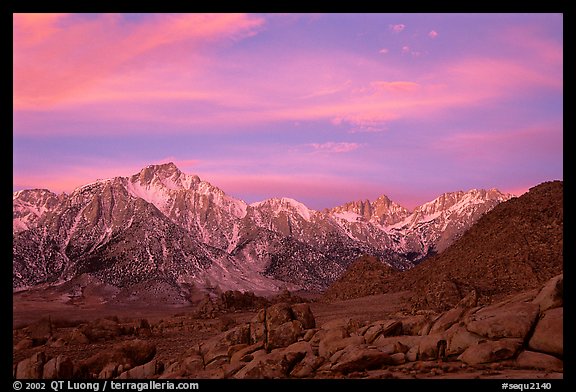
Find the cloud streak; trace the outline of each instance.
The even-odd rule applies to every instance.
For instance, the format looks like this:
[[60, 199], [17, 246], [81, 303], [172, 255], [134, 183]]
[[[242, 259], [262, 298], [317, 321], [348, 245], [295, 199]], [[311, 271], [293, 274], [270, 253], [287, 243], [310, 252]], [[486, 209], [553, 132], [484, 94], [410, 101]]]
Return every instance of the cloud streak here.
[[[352, 197], [345, 184], [356, 184], [368, 192], [407, 189], [401, 196], [424, 201], [445, 191], [485, 186], [519, 189], [543, 179], [562, 176], [563, 48], [561, 15], [451, 15], [331, 14], [311, 15], [187, 14], [14, 14], [13, 83], [14, 186], [47, 187], [57, 190], [108, 176], [130, 174], [151, 163], [171, 160], [188, 173], [199, 173], [209, 181], [223, 179], [222, 188], [259, 200], [263, 194], [291, 190], [291, 196], [334, 202]], [[325, 193], [316, 185], [314, 195], [296, 185], [300, 176], [307, 185], [327, 179]]]
[[[253, 34], [263, 23], [262, 19], [241, 14], [183, 14], [171, 15], [159, 14], [149, 17], [145, 22], [127, 24], [119, 14], [100, 14], [94, 19], [82, 18], [78, 15], [58, 14], [38, 15], [14, 14], [14, 105], [15, 109], [43, 107], [51, 108], [58, 103], [76, 100], [80, 94], [86, 100], [93, 87], [110, 79], [117, 79], [119, 74], [127, 73], [130, 78], [131, 65], [148, 66], [157, 65], [157, 57], [163, 49], [177, 44], [181, 50], [196, 51], [200, 45], [222, 39], [238, 39]], [[170, 60], [182, 60], [180, 56]], [[98, 100], [98, 95], [92, 99]]]
[[399, 33], [403, 31], [406, 27], [404, 24], [392, 24], [394, 25], [389, 25], [389, 30], [390, 30], [394, 33]]
[[319, 152], [334, 153], [347, 153], [356, 150], [361, 146], [357, 143], [343, 142], [327, 142], [323, 143], [313, 143], [309, 145], [315, 150]]

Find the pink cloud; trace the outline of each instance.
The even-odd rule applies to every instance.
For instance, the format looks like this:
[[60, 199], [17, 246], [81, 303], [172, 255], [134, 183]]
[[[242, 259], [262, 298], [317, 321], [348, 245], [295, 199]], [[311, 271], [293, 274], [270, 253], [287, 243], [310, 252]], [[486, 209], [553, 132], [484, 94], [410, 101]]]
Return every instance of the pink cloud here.
[[379, 53], [383, 54], [387, 54], [389, 53], [389, 49], [385, 48], [383, 48], [379, 50]]
[[339, 85], [335, 86], [321, 87], [321, 88], [306, 95], [302, 97], [304, 99], [320, 97], [331, 95], [342, 92], [348, 89], [351, 84], [351, 80], [348, 80], [343, 83]]
[[[525, 151], [533, 151], [533, 154], [553, 155], [562, 153], [562, 123], [553, 122], [533, 125], [529, 127], [496, 130], [492, 132], [482, 132], [468, 131], [456, 132], [447, 137], [438, 140], [430, 145], [430, 149], [434, 149], [465, 162], [472, 160], [481, 160], [487, 163], [497, 163], [511, 160], [514, 154], [524, 159]], [[538, 145], [537, 153], [532, 146]]]
[[67, 99], [75, 100], [78, 95], [90, 95], [92, 89], [118, 73], [130, 76], [133, 68], [129, 66], [136, 61], [138, 70], [148, 62], [157, 63], [157, 58], [150, 55], [178, 42], [194, 55], [202, 46], [223, 38], [238, 39], [253, 34], [264, 23], [261, 18], [240, 14], [155, 14], [142, 23], [122, 23], [121, 16], [112, 14], [99, 15], [94, 19], [84, 19], [76, 15], [53, 15], [34, 17], [17, 14], [14, 18], [14, 108], [50, 107]]
[[522, 49], [524, 57], [536, 63], [544, 63], [548, 65], [557, 67], [563, 65], [563, 45], [560, 43], [547, 37], [545, 33], [537, 26], [524, 25], [522, 26], [510, 26], [498, 34], [498, 39], [514, 48]]
[[340, 121], [344, 121], [350, 125], [348, 132], [352, 134], [357, 133], [377, 133], [386, 131], [388, 129], [387, 122], [398, 118], [396, 115], [377, 112], [366, 112], [361, 115], [353, 115], [345, 117]]
[[[145, 123], [163, 122], [189, 131], [194, 124], [200, 128], [216, 124], [250, 124], [283, 121], [327, 120], [335, 124], [350, 123], [352, 132], [376, 132], [385, 130], [387, 122], [403, 118], [416, 119], [445, 114], [448, 110], [500, 99], [506, 99], [530, 88], [562, 88], [562, 81], [556, 74], [541, 74], [529, 64], [517, 63], [513, 61], [485, 58], [468, 58], [452, 64], [430, 69], [421, 80], [382, 81], [374, 80], [359, 84], [358, 77], [348, 73], [339, 74], [329, 67], [338, 62], [337, 57], [328, 57], [313, 68], [321, 68], [339, 76], [339, 83], [329, 84], [330, 79], [321, 80], [298, 60], [294, 64], [286, 63], [279, 73], [291, 77], [284, 79], [278, 78], [272, 83], [266, 76], [247, 85], [233, 83], [225, 79], [219, 80], [207, 78], [209, 83], [198, 90], [189, 92], [172, 89], [171, 81], [164, 82], [162, 78], [150, 78], [150, 90], [144, 89], [138, 98], [138, 90], [126, 88], [128, 96], [133, 98], [139, 104], [132, 107], [124, 106], [121, 111], [105, 109], [99, 115], [95, 109], [84, 115], [106, 116], [128, 121], [139, 121]], [[162, 101], [178, 103], [197, 102], [214, 104], [214, 110], [205, 109], [200, 117], [196, 112], [182, 112], [175, 116], [167, 116], [159, 105]], [[107, 102], [110, 108], [118, 106], [112, 102]], [[303, 99], [302, 89], [309, 92]], [[169, 88], [163, 88], [163, 83], [167, 83]], [[379, 73], [376, 66], [372, 73]]]
[[401, 49], [402, 54], [407, 54], [411, 52], [411, 50], [409, 46], [403, 46]]
[[437, 38], [439, 34], [435, 30], [431, 30], [428, 34], [428, 37], [432, 39], [433, 39]]
[[356, 143], [342, 142], [326, 142], [321, 144], [317, 143], [313, 143], [309, 145], [316, 151], [332, 153], [344, 153], [352, 151], [358, 149], [360, 145]]
[[448, 67], [448, 71], [443, 79], [455, 86], [461, 85], [461, 89], [466, 89], [477, 96], [488, 95], [492, 97], [518, 94], [522, 90], [538, 87], [544, 87], [557, 90], [563, 88], [563, 82], [559, 68], [554, 72], [544, 73], [532, 65], [510, 60], [485, 58], [470, 58]]
[[394, 25], [389, 25], [389, 29], [393, 32], [395, 33], [399, 33], [403, 31], [404, 30], [406, 26], [403, 24], [392, 24]]
[[15, 37], [18, 33], [18, 40], [19, 44], [29, 46], [35, 45], [40, 43], [58, 31], [57, 25], [60, 21], [68, 16], [68, 14], [50, 13], [17, 13], [13, 15], [13, 21]]
[[[260, 17], [241, 15], [162, 15], [154, 15], [145, 23], [121, 24], [117, 15], [104, 15], [89, 19], [68, 15], [40, 16], [41, 23], [15, 17], [14, 36], [14, 116], [16, 125], [26, 116], [25, 110], [59, 115], [71, 122], [122, 124], [122, 132], [147, 132], [147, 124], [158, 124], [173, 132], [213, 131], [226, 133], [224, 125], [261, 124], [280, 121], [324, 121], [350, 125], [349, 132], [383, 132], [391, 121], [405, 118], [416, 119], [444, 115], [451, 110], [512, 97], [534, 88], [562, 89], [561, 67], [542, 66], [536, 61], [525, 61], [502, 57], [463, 58], [417, 70], [417, 81], [408, 72], [404, 80], [382, 81], [383, 75], [403, 74], [405, 67], [338, 51], [318, 53], [295, 50], [289, 56], [274, 58], [267, 52], [240, 52], [229, 58], [215, 49], [259, 31], [264, 22]], [[16, 131], [37, 134], [47, 131], [42, 119], [27, 118], [31, 125], [27, 127], [15, 127]], [[550, 59], [558, 58], [556, 49], [550, 51]], [[89, 48], [85, 46], [86, 37], [93, 37]], [[54, 133], [73, 132], [69, 130], [52, 129]], [[407, 53], [415, 54], [406, 46]]]
[[392, 82], [380, 81], [375, 81], [370, 83], [370, 85], [375, 91], [380, 92], [392, 92], [409, 93], [417, 91], [420, 87], [420, 84], [414, 82], [406, 81], [396, 81]]

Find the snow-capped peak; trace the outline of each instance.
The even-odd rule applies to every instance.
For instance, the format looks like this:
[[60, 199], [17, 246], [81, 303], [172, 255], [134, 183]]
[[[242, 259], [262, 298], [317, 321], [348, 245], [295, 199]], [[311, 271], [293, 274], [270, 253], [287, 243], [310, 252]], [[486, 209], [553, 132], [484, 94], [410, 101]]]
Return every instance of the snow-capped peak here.
[[384, 225], [389, 225], [400, 221], [409, 215], [410, 213], [407, 209], [393, 202], [386, 195], [382, 195], [373, 202], [366, 200], [362, 200], [351, 202], [345, 204], [326, 211], [336, 218], [343, 219], [350, 222], [363, 221]]
[[189, 193], [191, 198], [194, 193], [208, 198], [218, 207], [226, 210], [238, 218], [242, 218], [246, 215], [247, 205], [242, 201], [226, 195], [223, 191], [207, 182], [202, 180], [196, 175], [191, 175], [181, 172], [174, 163], [170, 162], [165, 164], [148, 166], [129, 178], [126, 186], [128, 191], [134, 196], [139, 197], [153, 204], [163, 212], [168, 215], [174, 201], [180, 193], [184, 194]]
[[485, 190], [483, 189], [472, 189], [466, 192], [462, 191], [451, 192], [445, 193], [435, 199], [416, 208], [413, 213], [424, 215], [431, 215], [450, 210], [456, 210], [472, 204], [481, 204], [488, 200], [504, 201], [509, 199], [512, 195], [503, 194], [496, 189]]
[[267, 199], [263, 201], [250, 204], [251, 207], [256, 208], [263, 208], [267, 207], [271, 209], [276, 215], [283, 211], [288, 213], [295, 212], [303, 218], [309, 222], [311, 218], [311, 215], [314, 211], [305, 206], [304, 204], [291, 198], [283, 197], [281, 198], [275, 198]]

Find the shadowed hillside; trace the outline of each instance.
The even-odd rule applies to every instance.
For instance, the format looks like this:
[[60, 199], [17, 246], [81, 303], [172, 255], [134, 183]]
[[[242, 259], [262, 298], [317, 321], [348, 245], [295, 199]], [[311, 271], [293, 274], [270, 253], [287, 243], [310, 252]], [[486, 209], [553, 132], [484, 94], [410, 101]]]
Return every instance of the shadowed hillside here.
[[[449, 309], [474, 288], [478, 292], [480, 302], [487, 303], [504, 295], [538, 287], [552, 277], [562, 272], [563, 266], [563, 181], [554, 181], [540, 184], [521, 196], [502, 203], [486, 214], [457, 241], [443, 252], [428, 259], [413, 269], [400, 273], [384, 273], [372, 262], [373, 268], [364, 268], [364, 263], [356, 263], [326, 292], [325, 299], [352, 298], [370, 294], [410, 290], [414, 292], [413, 302], [416, 308]], [[356, 289], [359, 281], [367, 287], [364, 291]]]

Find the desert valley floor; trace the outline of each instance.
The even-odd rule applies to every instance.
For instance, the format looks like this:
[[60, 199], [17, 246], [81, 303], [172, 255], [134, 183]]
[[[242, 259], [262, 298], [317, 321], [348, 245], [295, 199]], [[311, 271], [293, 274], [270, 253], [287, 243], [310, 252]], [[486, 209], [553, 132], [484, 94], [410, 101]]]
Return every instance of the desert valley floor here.
[[[153, 305], [144, 307], [100, 304], [98, 298], [85, 298], [72, 304], [65, 302], [57, 290], [20, 292], [13, 295], [13, 359], [15, 376], [35, 378], [112, 377], [131, 378], [371, 378], [399, 379], [412, 378], [472, 379], [477, 378], [552, 379], [563, 378], [562, 361], [553, 355], [532, 351], [533, 341], [539, 325], [554, 329], [554, 320], [545, 325], [541, 319], [559, 309], [555, 292], [559, 282], [556, 278], [541, 291], [534, 290], [502, 300], [503, 306], [479, 307], [464, 304], [444, 313], [423, 311], [410, 313], [410, 291], [373, 295], [354, 299], [325, 302], [319, 295], [292, 296], [288, 293], [267, 308], [268, 335], [263, 343], [254, 338], [256, 322], [263, 312], [253, 309], [206, 310], [206, 302], [188, 306]], [[464, 319], [471, 326], [470, 315], [491, 309], [492, 323], [508, 329], [500, 335], [511, 336], [518, 333], [533, 336], [524, 340], [497, 337], [495, 328], [476, 331], [492, 337], [483, 340], [465, 330]], [[265, 347], [272, 342], [271, 332], [297, 323], [299, 329], [294, 337], [279, 336], [275, 346]], [[494, 343], [495, 347], [486, 347], [465, 360], [459, 355], [448, 355], [451, 351], [461, 353], [470, 345], [480, 346]], [[282, 312], [291, 307], [294, 315], [305, 314], [304, 322], [279, 320], [273, 327], [274, 317], [282, 318]], [[531, 317], [529, 331], [522, 332], [522, 321]], [[241, 336], [247, 325], [251, 331], [244, 340]], [[538, 315], [538, 306], [552, 308]], [[428, 336], [407, 336], [422, 334], [428, 322]], [[312, 315], [312, 325], [306, 315], [308, 305]], [[418, 340], [416, 354], [412, 354], [413, 341]], [[551, 342], [540, 343], [546, 351]], [[476, 324], [482, 323], [482, 317], [476, 317]], [[400, 330], [394, 320], [401, 320]], [[293, 304], [305, 300], [304, 306]], [[334, 358], [343, 352], [341, 360]], [[259, 365], [249, 367], [260, 359]], [[507, 315], [515, 320], [506, 320]]]

